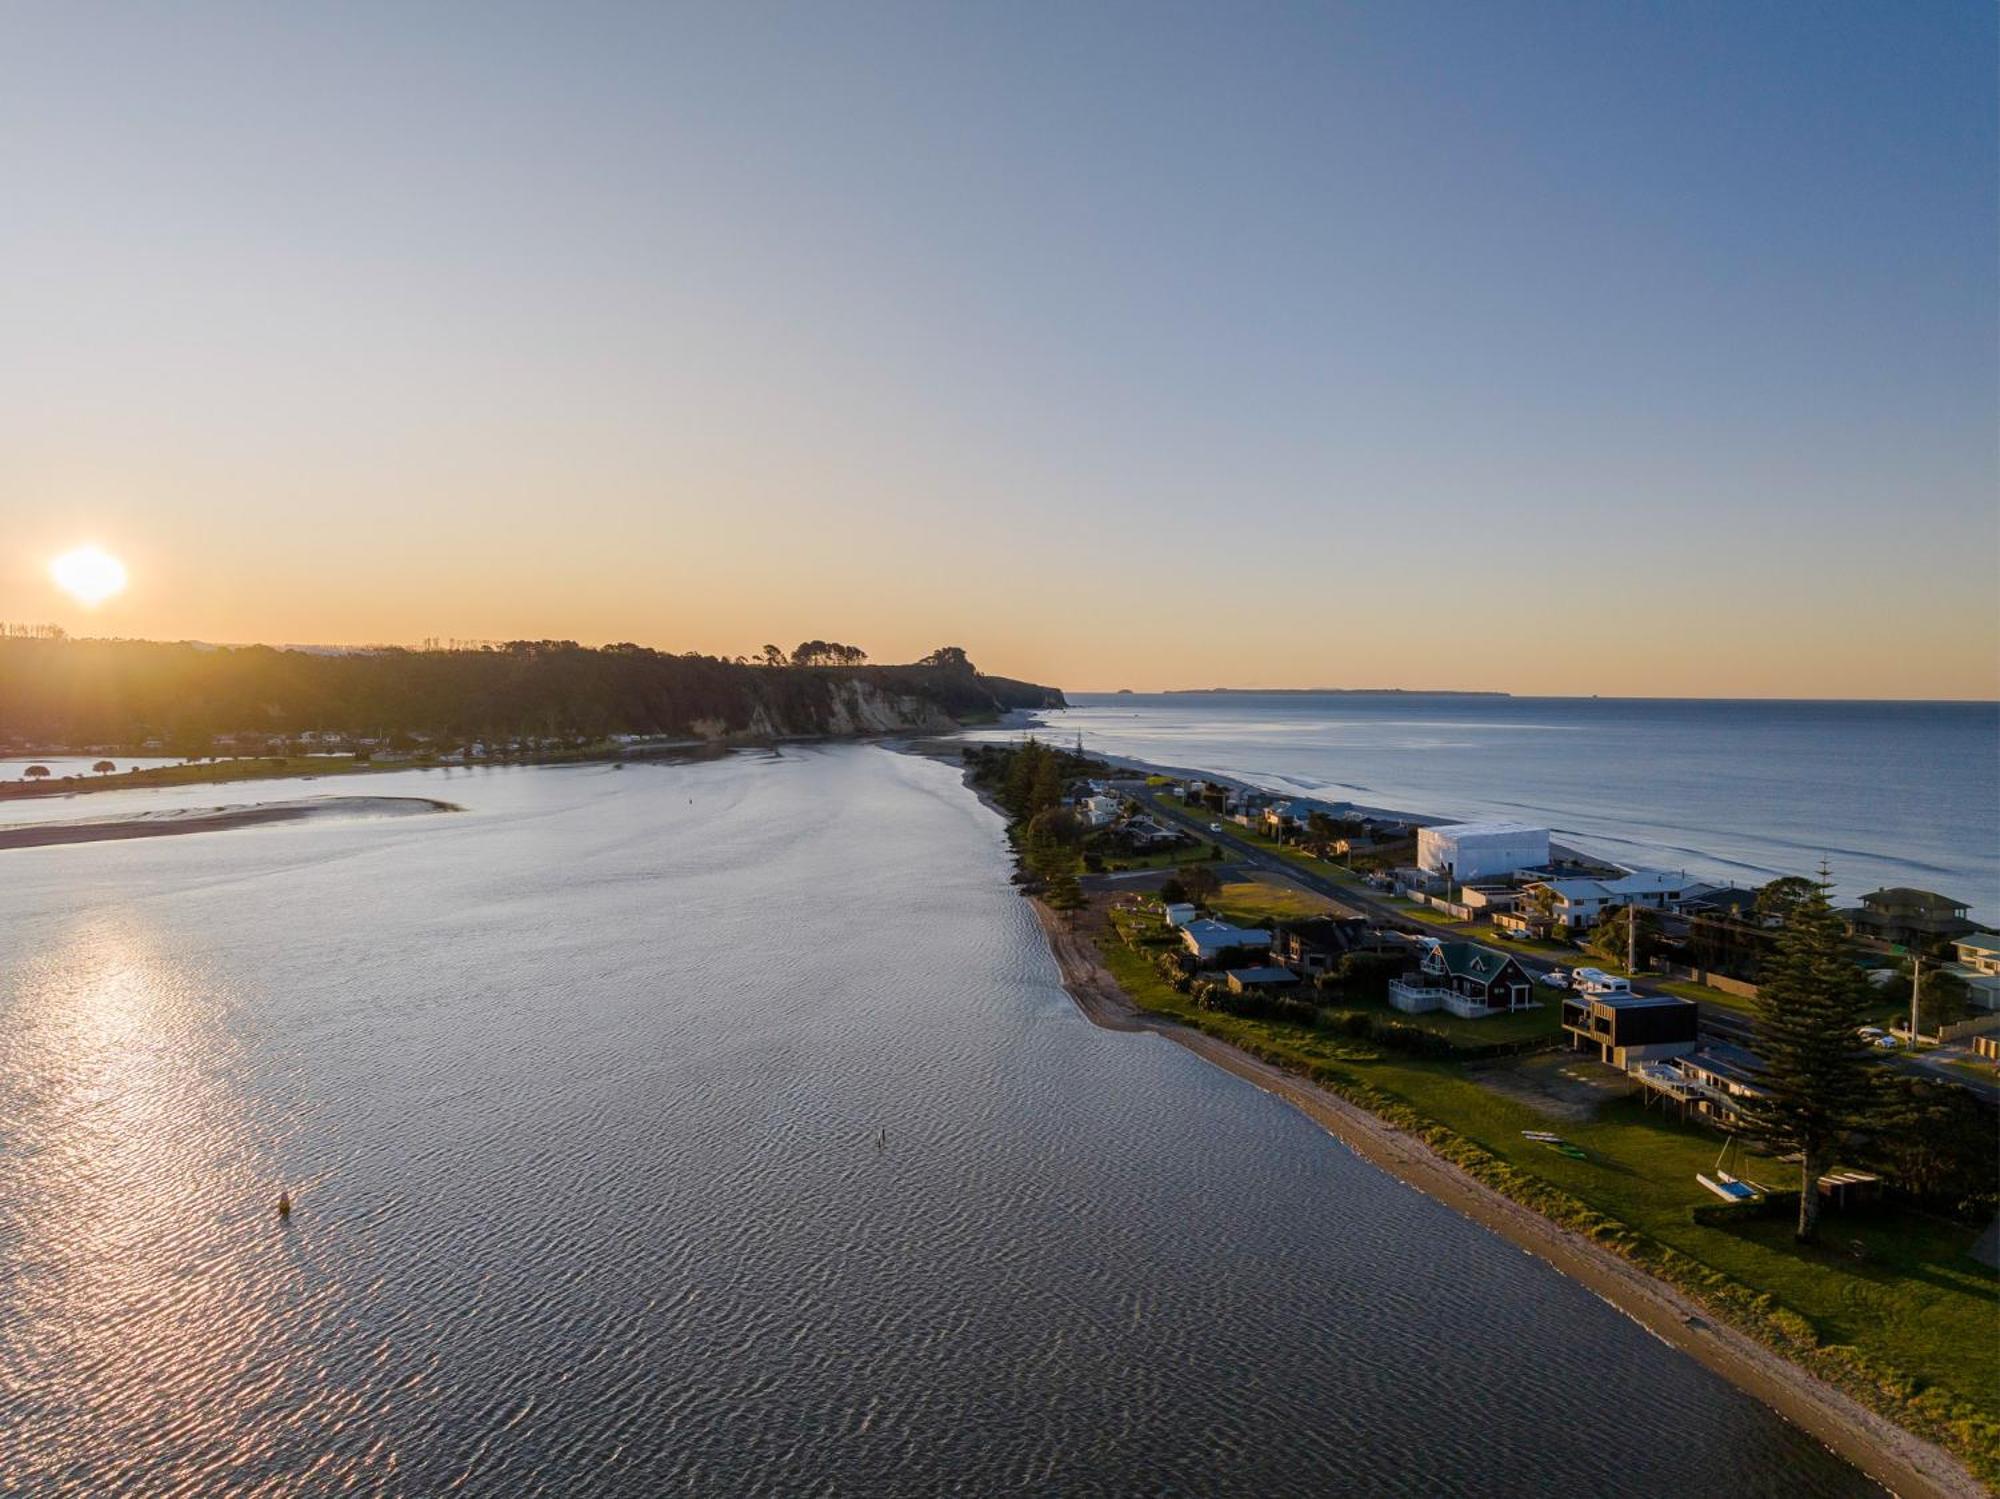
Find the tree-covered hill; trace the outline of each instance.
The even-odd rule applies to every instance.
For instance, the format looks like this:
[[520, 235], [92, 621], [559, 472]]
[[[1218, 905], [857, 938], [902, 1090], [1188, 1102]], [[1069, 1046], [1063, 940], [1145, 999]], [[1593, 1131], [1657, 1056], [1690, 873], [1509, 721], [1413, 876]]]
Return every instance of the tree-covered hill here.
[[183, 643], [0, 638], [0, 741], [32, 746], [137, 745], [153, 739], [181, 752], [202, 752], [216, 735], [292, 736], [311, 731], [373, 737], [421, 734], [459, 738], [596, 737], [612, 734], [781, 736], [934, 727], [989, 718], [1005, 709], [1062, 705], [1059, 690], [982, 674], [954, 647], [911, 666], [819, 665], [761, 664], [663, 652], [627, 644], [590, 649], [565, 641], [516, 642], [481, 649], [326, 653], [258, 646], [222, 648]]

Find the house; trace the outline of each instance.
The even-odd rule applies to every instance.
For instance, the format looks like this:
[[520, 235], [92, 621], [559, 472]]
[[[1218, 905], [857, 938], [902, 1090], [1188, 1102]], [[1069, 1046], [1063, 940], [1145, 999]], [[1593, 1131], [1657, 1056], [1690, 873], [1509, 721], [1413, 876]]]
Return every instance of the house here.
[[1957, 961], [1945, 968], [1964, 984], [1968, 1001], [1972, 1006], [1985, 1011], [2000, 1011], [2000, 936], [1987, 932], [1977, 932], [1956, 940], [1953, 945]]
[[1350, 953], [1366, 951], [1401, 951], [1401, 943], [1376, 931], [1364, 919], [1322, 917], [1283, 923], [1277, 927], [1271, 946], [1274, 956], [1280, 961], [1306, 974], [1316, 974], [1332, 970]]
[[1570, 878], [1537, 881], [1526, 888], [1526, 900], [1551, 926], [1573, 934], [1589, 929], [1608, 910], [1632, 905], [1662, 911], [1676, 910], [1685, 892], [1694, 882], [1684, 873], [1634, 871], [1618, 878], [1605, 880]]
[[1953, 944], [1957, 965], [1976, 974], [2000, 976], [2000, 935], [1982, 931], [1957, 938]]
[[1718, 916], [1754, 923], [1757, 892], [1739, 887], [1696, 884], [1682, 892], [1682, 910], [1691, 914]]
[[1860, 897], [1860, 908], [1843, 912], [1855, 934], [1871, 937], [1896, 946], [1925, 948], [1972, 934], [1978, 930], [1968, 916], [1968, 906], [1949, 897], [1909, 887], [1887, 887]]
[[1521, 823], [1489, 822], [1422, 827], [1417, 830], [1417, 866], [1429, 874], [1461, 882], [1488, 879], [1549, 862], [1549, 830]]
[[1494, 882], [1464, 885], [1460, 892], [1460, 902], [1473, 912], [1490, 915], [1513, 909], [1521, 898], [1521, 891], [1515, 886]]
[[1767, 1090], [1760, 1083], [1764, 1063], [1753, 1051], [1729, 1043], [1709, 1042], [1686, 1054], [1673, 1059], [1671, 1066], [1696, 1086], [1696, 1108], [1725, 1126], [1734, 1127], [1743, 1122], [1745, 1108], [1765, 1096]]
[[1389, 1003], [1405, 1013], [1421, 1013], [1442, 1008], [1465, 1019], [1533, 1007], [1533, 985], [1529, 974], [1514, 957], [1470, 942], [1437, 942], [1427, 949], [1417, 972], [1389, 983]]
[[1672, 995], [1641, 995], [1628, 992], [1574, 993], [1563, 998], [1561, 1023], [1572, 1039], [1572, 1050], [1590, 1049], [1598, 1053], [1600, 1059], [1624, 1071], [1641, 1062], [1686, 1056], [1698, 1045], [1698, 1005]]
[[1079, 804], [1079, 815], [1086, 825], [1092, 828], [1106, 827], [1116, 820], [1121, 810], [1121, 805], [1117, 797], [1104, 795], [1090, 795]]
[[1261, 828], [1268, 836], [1281, 840], [1289, 834], [1295, 833], [1306, 825], [1308, 813], [1299, 804], [1289, 801], [1277, 801], [1263, 809]]
[[1197, 908], [1193, 903], [1179, 902], [1167, 904], [1164, 908], [1164, 919], [1169, 926], [1176, 928], [1183, 927], [1197, 916]]
[[1240, 928], [1228, 923], [1207, 918], [1193, 918], [1180, 927], [1183, 942], [1199, 961], [1206, 963], [1220, 960], [1232, 952], [1247, 951], [1260, 952], [1269, 949], [1272, 934], [1267, 930]]
[[1150, 818], [1135, 817], [1128, 819], [1123, 829], [1126, 841], [1135, 851], [1144, 852], [1171, 847], [1194, 841], [1178, 829], [1169, 828]]
[[1283, 966], [1259, 966], [1250, 968], [1229, 970], [1224, 976], [1226, 985], [1231, 992], [1240, 994], [1255, 991], [1270, 991], [1289, 987], [1297, 983], [1297, 975]]

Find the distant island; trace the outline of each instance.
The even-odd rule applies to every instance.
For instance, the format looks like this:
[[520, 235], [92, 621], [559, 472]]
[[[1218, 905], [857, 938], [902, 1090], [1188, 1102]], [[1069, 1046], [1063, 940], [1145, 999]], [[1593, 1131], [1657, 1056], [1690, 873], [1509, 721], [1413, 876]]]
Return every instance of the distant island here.
[[1507, 692], [1482, 690], [1417, 689], [1395, 688], [1268, 688], [1208, 687], [1200, 688], [1166, 689], [1163, 695], [1393, 695], [1504, 698], [1512, 696]]

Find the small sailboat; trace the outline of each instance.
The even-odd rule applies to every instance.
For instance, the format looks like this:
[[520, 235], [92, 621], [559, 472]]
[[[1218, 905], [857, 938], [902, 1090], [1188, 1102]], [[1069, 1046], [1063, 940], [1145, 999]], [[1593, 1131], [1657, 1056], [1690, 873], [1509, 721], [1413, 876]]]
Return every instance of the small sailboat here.
[[1726, 1201], [1746, 1203], [1761, 1201], [1766, 1195], [1763, 1188], [1724, 1169], [1724, 1164], [1733, 1149], [1740, 1150], [1739, 1142], [1733, 1134], [1726, 1137], [1710, 1174], [1697, 1173], [1696, 1179], [1700, 1184]]

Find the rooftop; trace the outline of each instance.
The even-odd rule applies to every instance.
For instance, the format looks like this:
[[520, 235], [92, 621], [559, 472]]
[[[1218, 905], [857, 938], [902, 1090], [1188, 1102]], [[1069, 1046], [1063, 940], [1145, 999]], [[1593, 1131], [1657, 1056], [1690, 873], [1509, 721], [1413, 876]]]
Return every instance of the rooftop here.
[[1460, 838], [1471, 836], [1537, 834], [1546, 836], [1548, 829], [1520, 822], [1490, 821], [1440, 825], [1421, 828], [1420, 832]]
[[1658, 1006], [1693, 1005], [1694, 1001], [1667, 994], [1641, 994], [1622, 991], [1602, 994], [1582, 994], [1575, 997], [1580, 1001], [1591, 1003], [1614, 1009], [1631, 1009]]
[[1864, 907], [1894, 910], [1917, 910], [1945, 913], [1959, 912], [1965, 909], [1965, 904], [1942, 894], [1909, 887], [1886, 887], [1864, 895], [1859, 899]]

